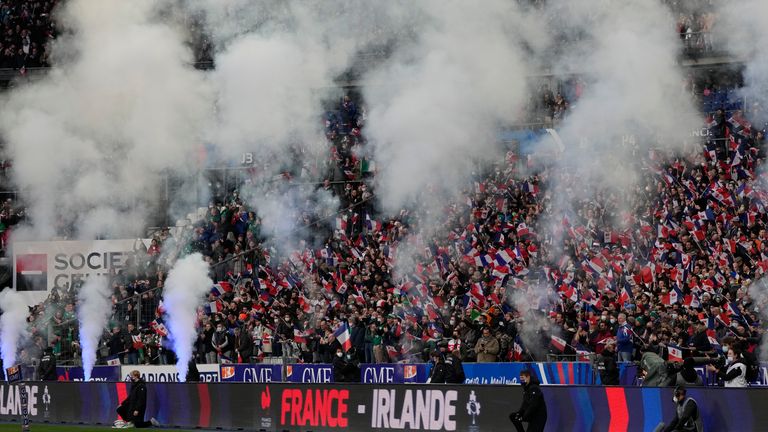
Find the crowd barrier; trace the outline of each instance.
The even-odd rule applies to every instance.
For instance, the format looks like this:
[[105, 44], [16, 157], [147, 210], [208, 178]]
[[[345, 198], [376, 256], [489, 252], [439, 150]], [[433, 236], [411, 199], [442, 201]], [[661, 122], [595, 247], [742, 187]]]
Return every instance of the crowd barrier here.
[[[592, 364], [585, 362], [542, 362], [538, 363], [463, 363], [467, 384], [517, 384], [522, 369], [528, 369], [534, 372], [543, 384], [581, 385], [600, 385], [601, 381]], [[198, 365], [201, 382], [253, 382], [260, 383], [283, 382], [306, 383], [334, 383], [333, 369], [331, 364], [248, 364], [204, 365]], [[431, 364], [362, 364], [360, 379], [362, 383], [376, 384], [426, 383], [431, 369]], [[131, 370], [138, 370], [147, 382], [179, 382], [175, 366], [124, 365], [120, 366], [96, 366], [91, 374], [94, 381], [126, 381]], [[620, 385], [625, 386], [635, 386], [641, 383], [637, 373], [637, 366], [632, 363], [619, 363]], [[83, 381], [83, 370], [78, 367], [58, 367], [58, 381]], [[752, 387], [768, 387], [768, 363], [761, 363], [759, 380], [753, 383]], [[695, 368], [707, 385], [718, 385], [717, 377], [702, 366]]]
[[[146, 416], [155, 418], [162, 424], [185, 428], [216, 428], [267, 431], [393, 430], [434, 431], [499, 431], [513, 429], [507, 415], [520, 406], [523, 388], [516, 385], [442, 385], [352, 384], [348, 385], [285, 383], [157, 383], [148, 383], [148, 405]], [[585, 431], [600, 430], [623, 431], [652, 431], [661, 421], [669, 421], [674, 415], [671, 388], [575, 386], [542, 386], [548, 410], [547, 431]], [[29, 412], [33, 431], [38, 423], [79, 423], [93, 425], [110, 425], [116, 418], [115, 409], [128, 393], [130, 384], [123, 382], [36, 382], [28, 384]], [[690, 389], [689, 394], [698, 401], [706, 431], [745, 431], [768, 430], [768, 410], [764, 410], [767, 388], [739, 389], [701, 387]], [[20, 385], [3, 383], [0, 387], [0, 422], [20, 422]]]

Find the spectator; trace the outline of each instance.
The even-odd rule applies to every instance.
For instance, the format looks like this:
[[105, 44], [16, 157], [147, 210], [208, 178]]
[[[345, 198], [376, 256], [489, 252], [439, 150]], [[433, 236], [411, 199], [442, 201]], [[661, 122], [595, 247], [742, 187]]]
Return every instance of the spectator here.
[[626, 314], [620, 313], [618, 316], [618, 327], [616, 331], [618, 361], [623, 362], [628, 362], [632, 360], [634, 349], [634, 333], [633, 331], [627, 322]]
[[496, 362], [499, 351], [499, 341], [492, 335], [489, 327], [484, 327], [482, 331], [482, 337], [477, 342], [475, 346], [475, 351], [477, 354], [477, 362]]
[[605, 344], [605, 346], [597, 360], [595, 365], [600, 376], [601, 382], [604, 385], [619, 385], [619, 369], [616, 362], [615, 343], [611, 338]]
[[239, 363], [249, 363], [253, 354], [253, 343], [251, 335], [247, 332], [242, 331], [240, 327], [235, 327], [234, 332], [234, 343], [236, 347], [237, 361]]
[[230, 361], [232, 361], [233, 355], [232, 357], [233, 345], [232, 340], [223, 323], [219, 323], [214, 334], [212, 336], [212, 346], [216, 354], [216, 361], [219, 363]]

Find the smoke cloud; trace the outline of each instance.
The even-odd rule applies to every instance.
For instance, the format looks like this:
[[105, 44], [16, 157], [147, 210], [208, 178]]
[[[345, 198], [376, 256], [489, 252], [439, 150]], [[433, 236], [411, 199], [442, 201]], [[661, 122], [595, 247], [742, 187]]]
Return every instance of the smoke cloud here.
[[741, 90], [746, 97], [748, 103], [755, 103], [759, 105], [757, 110], [750, 112], [750, 117], [762, 124], [768, 121], [768, 56], [768, 28], [764, 25], [768, 17], [768, 3], [758, 0], [748, 0], [746, 1], [735, 1], [719, 2], [714, 43], [718, 45], [723, 45], [738, 58], [743, 58], [746, 64], [744, 75], [744, 86]]
[[193, 59], [180, 34], [168, 25], [156, 20], [155, 2], [140, 0], [127, 2], [116, 0], [98, 1], [77, 0], [66, 3], [56, 21], [69, 31], [52, 45], [54, 66], [45, 77], [12, 91], [4, 104], [0, 128], [14, 162], [14, 179], [27, 196], [33, 227], [21, 236], [45, 239], [62, 236], [90, 239], [103, 235], [132, 237], [144, 231], [148, 214], [158, 202], [157, 183], [165, 173], [185, 173], [196, 168], [201, 129], [212, 116], [211, 92], [202, 74], [191, 67]]
[[0, 292], [0, 310], [2, 310], [2, 315], [0, 315], [0, 347], [4, 368], [10, 367], [16, 364], [17, 356], [17, 350], [25, 337], [27, 333], [26, 328], [26, 320], [28, 311], [26, 302], [23, 296], [14, 290], [6, 289]]
[[[366, 133], [375, 148], [375, 156], [379, 170], [378, 191], [380, 202], [386, 211], [394, 213], [404, 206], [425, 205], [416, 203], [430, 185], [436, 185], [433, 191], [441, 198], [454, 196], [471, 173], [474, 160], [489, 161], [496, 156], [497, 133], [500, 126], [513, 121], [525, 101], [527, 67], [519, 44], [523, 39], [517, 31], [527, 28], [521, 14], [512, 2], [494, 1], [483, 2], [471, 8], [457, 1], [439, 2], [426, 1], [413, 4], [424, 18], [411, 43], [404, 41], [382, 67], [372, 71], [366, 79], [377, 84], [364, 88], [364, 95], [369, 111]], [[429, 204], [437, 206], [439, 199]]]
[[90, 380], [93, 367], [95, 363], [98, 344], [106, 326], [112, 309], [110, 296], [112, 292], [105, 277], [90, 277], [80, 289], [78, 296], [79, 303], [77, 312], [79, 324], [80, 343], [82, 351], [82, 364], [85, 382]]
[[176, 365], [180, 381], [184, 381], [188, 370], [188, 364], [192, 357], [192, 349], [196, 334], [197, 308], [203, 303], [204, 297], [211, 289], [213, 282], [208, 276], [209, 268], [208, 264], [198, 252], [178, 260], [169, 274], [164, 290], [163, 299], [171, 341], [178, 360]]
[[570, 27], [565, 29], [566, 33], [581, 35], [581, 39], [563, 51], [564, 56], [556, 67], [563, 73], [578, 72], [584, 75], [588, 84], [585, 94], [575, 105], [558, 132], [565, 143], [565, 152], [562, 158], [570, 168], [579, 174], [585, 190], [591, 193], [598, 187], [610, 187], [626, 191], [638, 182], [638, 167], [634, 162], [639, 154], [655, 147], [668, 150], [680, 149], [692, 130], [701, 124], [689, 96], [684, 93], [682, 71], [677, 62], [680, 44], [673, 31], [674, 23], [668, 10], [658, 2], [609, 2], [597, 1], [555, 3], [551, 12], [561, 17], [569, 17]]

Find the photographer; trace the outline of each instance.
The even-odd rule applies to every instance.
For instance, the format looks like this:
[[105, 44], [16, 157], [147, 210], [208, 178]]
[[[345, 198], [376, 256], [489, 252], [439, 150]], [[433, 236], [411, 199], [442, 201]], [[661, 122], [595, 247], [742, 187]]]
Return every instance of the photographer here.
[[704, 382], [701, 376], [696, 372], [695, 368], [696, 362], [694, 358], [690, 357], [685, 359], [681, 367], [673, 377], [674, 383], [670, 383], [670, 385], [684, 386], [688, 387], [695, 386], [703, 386]]
[[725, 367], [718, 368], [716, 365], [707, 365], [707, 370], [716, 373], [718, 377], [724, 381], [724, 386], [740, 388], [748, 387], [748, 381], [746, 377], [747, 373], [747, 367], [743, 360], [739, 351], [734, 348], [729, 348], [727, 355], [727, 359]]

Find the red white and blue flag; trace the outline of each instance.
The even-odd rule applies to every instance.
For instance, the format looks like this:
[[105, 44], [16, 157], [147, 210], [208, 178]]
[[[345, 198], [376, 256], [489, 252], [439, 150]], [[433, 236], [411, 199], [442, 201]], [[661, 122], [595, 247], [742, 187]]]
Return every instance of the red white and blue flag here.
[[334, 335], [341, 345], [345, 352], [352, 348], [352, 344], [351, 340], [350, 331], [347, 323], [344, 322], [335, 330]]

